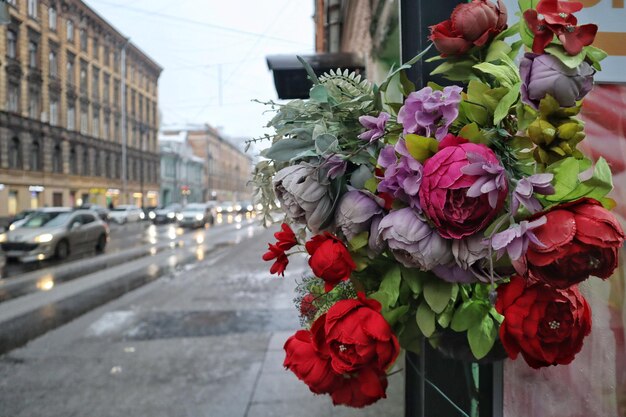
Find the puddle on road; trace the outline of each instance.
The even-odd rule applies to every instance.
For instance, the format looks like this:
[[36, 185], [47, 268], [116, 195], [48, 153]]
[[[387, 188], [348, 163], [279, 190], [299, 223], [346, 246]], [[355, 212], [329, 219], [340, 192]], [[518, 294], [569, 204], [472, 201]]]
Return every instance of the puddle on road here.
[[133, 327], [123, 334], [124, 340], [140, 341], [177, 338], [193, 338], [252, 332], [256, 333], [264, 332], [288, 331], [300, 326], [297, 317], [293, 314], [293, 310], [260, 310], [238, 311], [186, 311], [164, 312], [148, 312], [137, 317]]

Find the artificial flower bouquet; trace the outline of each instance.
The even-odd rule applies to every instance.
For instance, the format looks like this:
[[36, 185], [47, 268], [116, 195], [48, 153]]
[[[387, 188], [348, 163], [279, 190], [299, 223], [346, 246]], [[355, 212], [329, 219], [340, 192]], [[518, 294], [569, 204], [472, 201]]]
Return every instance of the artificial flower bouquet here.
[[[591, 328], [591, 309], [576, 285], [592, 276], [607, 279], [616, 267], [625, 232], [609, 210], [616, 204], [606, 196], [612, 188], [611, 172], [605, 160], [590, 161], [576, 147], [585, 137], [583, 124], [577, 117], [605, 53], [591, 45], [598, 27], [592, 24], [579, 25], [574, 14], [582, 8], [581, 3], [555, 0], [519, 0], [521, 21], [507, 29], [507, 12], [501, 1], [477, 0], [456, 6], [449, 20], [431, 27], [431, 39], [440, 54], [433, 59], [442, 61], [434, 73], [465, 86], [430, 84], [417, 92], [403, 72], [412, 62], [392, 71], [380, 87], [340, 69], [318, 77], [307, 67], [313, 85], [309, 99], [274, 105], [277, 113], [269, 124], [276, 132], [253, 176], [268, 220], [278, 201], [287, 218], [262, 259], [272, 262], [270, 273], [283, 275], [291, 254], [307, 251], [311, 274], [299, 281], [297, 302], [304, 328], [285, 341], [285, 365], [316, 394], [329, 394], [335, 404], [363, 407], [385, 397], [387, 374], [402, 348], [417, 352], [423, 339], [449, 356], [482, 361], [500, 345], [513, 360], [519, 353], [532, 368], [571, 363]], [[505, 41], [516, 34], [522, 39], [512, 42]]]

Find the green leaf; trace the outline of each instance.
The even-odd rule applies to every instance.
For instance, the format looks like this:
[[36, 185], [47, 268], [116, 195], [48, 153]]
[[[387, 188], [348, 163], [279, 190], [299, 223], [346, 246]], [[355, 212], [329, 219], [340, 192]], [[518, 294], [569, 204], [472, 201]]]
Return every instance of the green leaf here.
[[465, 331], [479, 324], [487, 313], [485, 307], [482, 303], [473, 301], [465, 301], [454, 313], [451, 323], [452, 330], [459, 332]]
[[384, 276], [379, 287], [378, 291], [371, 295], [371, 297], [379, 301], [384, 308], [388, 308], [395, 304], [399, 296], [400, 290], [401, 274], [399, 266], [393, 266]]
[[333, 135], [328, 133], [318, 135], [315, 139], [315, 147], [318, 153], [322, 155], [328, 153], [335, 153], [340, 151], [337, 137]]
[[383, 309], [382, 314], [383, 316], [390, 326], [394, 326], [398, 321], [401, 318], [407, 313], [409, 309], [409, 305], [403, 305], [393, 309]]
[[405, 137], [406, 145], [409, 152], [417, 161], [423, 162], [430, 157], [435, 154], [438, 150], [439, 143], [436, 139], [428, 137], [421, 136], [414, 134], [407, 134]]
[[318, 84], [312, 87], [309, 94], [310, 95], [310, 99], [319, 103], [328, 103], [329, 95], [327, 88], [324, 85]]
[[421, 348], [422, 334], [417, 324], [416, 320], [408, 320], [404, 325], [400, 332], [398, 338], [401, 346], [405, 349], [412, 352], [420, 354]]
[[451, 81], [465, 81], [477, 79], [473, 69], [474, 61], [467, 59], [451, 59], [453, 60], [448, 60], [436, 67], [431, 73], [431, 75], [441, 75], [445, 78]]
[[454, 304], [450, 303], [446, 308], [437, 318], [437, 322], [442, 328], [446, 328], [449, 326], [455, 311]]
[[364, 247], [368, 244], [369, 235], [369, 231], [365, 231], [358, 234], [352, 238], [349, 242], [350, 249], [353, 251], [356, 251]]
[[487, 55], [485, 59], [486, 62], [491, 62], [500, 59], [503, 55], [507, 55], [511, 52], [511, 48], [509, 44], [501, 40], [494, 40], [491, 44], [487, 52]]
[[601, 200], [611, 191], [613, 187], [611, 171], [605, 159], [600, 156], [593, 170], [593, 174], [591, 178], [585, 181], [581, 182], [578, 175], [585, 171], [591, 167], [591, 162], [588, 160], [579, 160], [572, 157], [568, 157], [549, 166], [546, 171], [554, 174], [553, 184], [555, 189], [555, 193], [544, 197], [545, 200], [551, 202], [563, 202], [576, 200], [580, 198], [585, 197]]
[[446, 307], [455, 294], [455, 290], [458, 291], [457, 284], [449, 283], [438, 278], [434, 278], [424, 282], [424, 296], [426, 301], [435, 313], [441, 313]]
[[587, 58], [591, 61], [592, 65], [596, 70], [600, 71], [601, 67], [600, 62], [605, 59], [609, 55], [605, 51], [599, 48], [592, 46], [587, 46], [583, 48]]
[[477, 69], [484, 73], [489, 74], [496, 78], [499, 83], [505, 86], [510, 86], [516, 84], [519, 80], [519, 75], [507, 65], [497, 65], [492, 63], [486, 62], [474, 65], [473, 68]]
[[374, 177], [371, 177], [365, 182], [364, 187], [367, 190], [373, 193], [375, 193], [377, 189], [378, 184], [378, 180]]
[[548, 53], [558, 58], [565, 65], [570, 68], [576, 68], [582, 63], [585, 58], [586, 52], [582, 51], [578, 54], [573, 56], [568, 54], [565, 50], [562, 45], [551, 45], [545, 48], [545, 50]]
[[279, 162], [287, 162], [301, 153], [315, 148], [313, 141], [288, 138], [276, 141], [270, 148], [269, 148], [261, 152], [261, 155], [269, 159]]
[[425, 337], [430, 337], [434, 333], [436, 324], [435, 323], [435, 314], [426, 303], [422, 302], [418, 308], [416, 315], [416, 322], [420, 330]]
[[300, 56], [297, 56], [297, 58], [303, 66], [309, 77], [314, 84], [320, 84], [320, 82], [318, 78], [310, 64]]
[[480, 359], [486, 356], [492, 348], [496, 339], [497, 333], [497, 329], [490, 315], [486, 315], [480, 323], [476, 326], [468, 328], [467, 336], [471, 351], [476, 358], [476, 359]]
[[516, 103], [520, 95], [520, 91], [521, 83], [518, 83], [511, 87], [498, 104], [494, 112], [494, 124], [498, 125], [497, 124], [501, 121], [509, 114], [510, 110]]
[[428, 278], [429, 274], [418, 269], [414, 268], [406, 268], [402, 267], [401, 274], [402, 278], [407, 284], [413, 293], [415, 297], [419, 296], [422, 292], [424, 280]]
[[413, 58], [398, 68], [394, 70], [390, 71], [387, 77], [379, 87], [379, 91], [384, 92], [387, 88], [391, 80], [395, 75], [404, 70], [409, 68], [423, 57], [429, 51], [433, 44], [432, 43], [426, 48]]

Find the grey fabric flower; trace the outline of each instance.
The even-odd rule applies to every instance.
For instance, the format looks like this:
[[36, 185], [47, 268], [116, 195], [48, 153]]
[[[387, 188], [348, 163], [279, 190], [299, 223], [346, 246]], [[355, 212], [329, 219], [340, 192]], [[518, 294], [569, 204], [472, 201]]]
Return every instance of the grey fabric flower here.
[[404, 208], [390, 213], [382, 219], [378, 227], [381, 239], [386, 243], [396, 259], [406, 267], [415, 267], [425, 270], [430, 270], [439, 265], [445, 265], [453, 260], [449, 241], [443, 238], [423, 219], [412, 208]]
[[288, 217], [295, 222], [306, 224], [312, 232], [318, 233], [322, 224], [332, 215], [333, 205], [328, 186], [319, 182], [316, 167], [307, 163], [302, 163], [297, 165], [289, 166], [277, 172], [273, 180], [275, 193]]
[[336, 226], [340, 228], [349, 241], [355, 236], [365, 231], [369, 231], [373, 218], [382, 215], [383, 211], [381, 204], [374, 195], [366, 191], [358, 190], [351, 190], [344, 194], [339, 202], [335, 215], [335, 220]]
[[479, 280], [485, 282], [489, 282], [489, 243], [480, 233], [463, 239], [453, 240], [452, 245], [452, 253], [457, 266], [464, 271], [470, 272], [475, 277], [475, 281]]

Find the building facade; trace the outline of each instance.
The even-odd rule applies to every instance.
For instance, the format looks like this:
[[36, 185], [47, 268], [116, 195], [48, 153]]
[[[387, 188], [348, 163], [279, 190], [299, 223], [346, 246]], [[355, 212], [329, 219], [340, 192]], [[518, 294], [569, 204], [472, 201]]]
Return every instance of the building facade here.
[[9, 216], [24, 209], [46, 206], [73, 206], [88, 202], [105, 205], [111, 203], [157, 204], [160, 161], [158, 150], [158, 81], [162, 68], [80, 0], [8, 0], [11, 23], [0, 29], [0, 217]]
[[187, 140], [195, 155], [201, 158], [204, 164], [204, 173], [202, 191], [204, 201], [214, 200], [219, 201], [237, 201], [250, 200], [252, 188], [248, 184], [250, 179], [252, 163], [250, 157], [240, 150], [232, 143], [223, 137], [218, 130], [208, 125], [188, 126], [183, 129], [165, 131], [162, 133], [176, 134], [184, 130], [187, 135]]
[[173, 203], [184, 203], [205, 202], [203, 191], [205, 172], [204, 159], [194, 155], [193, 151], [187, 140], [187, 131], [183, 131], [175, 133], [160, 134], [159, 143], [161, 159], [161, 177], [160, 204], [165, 205]]

